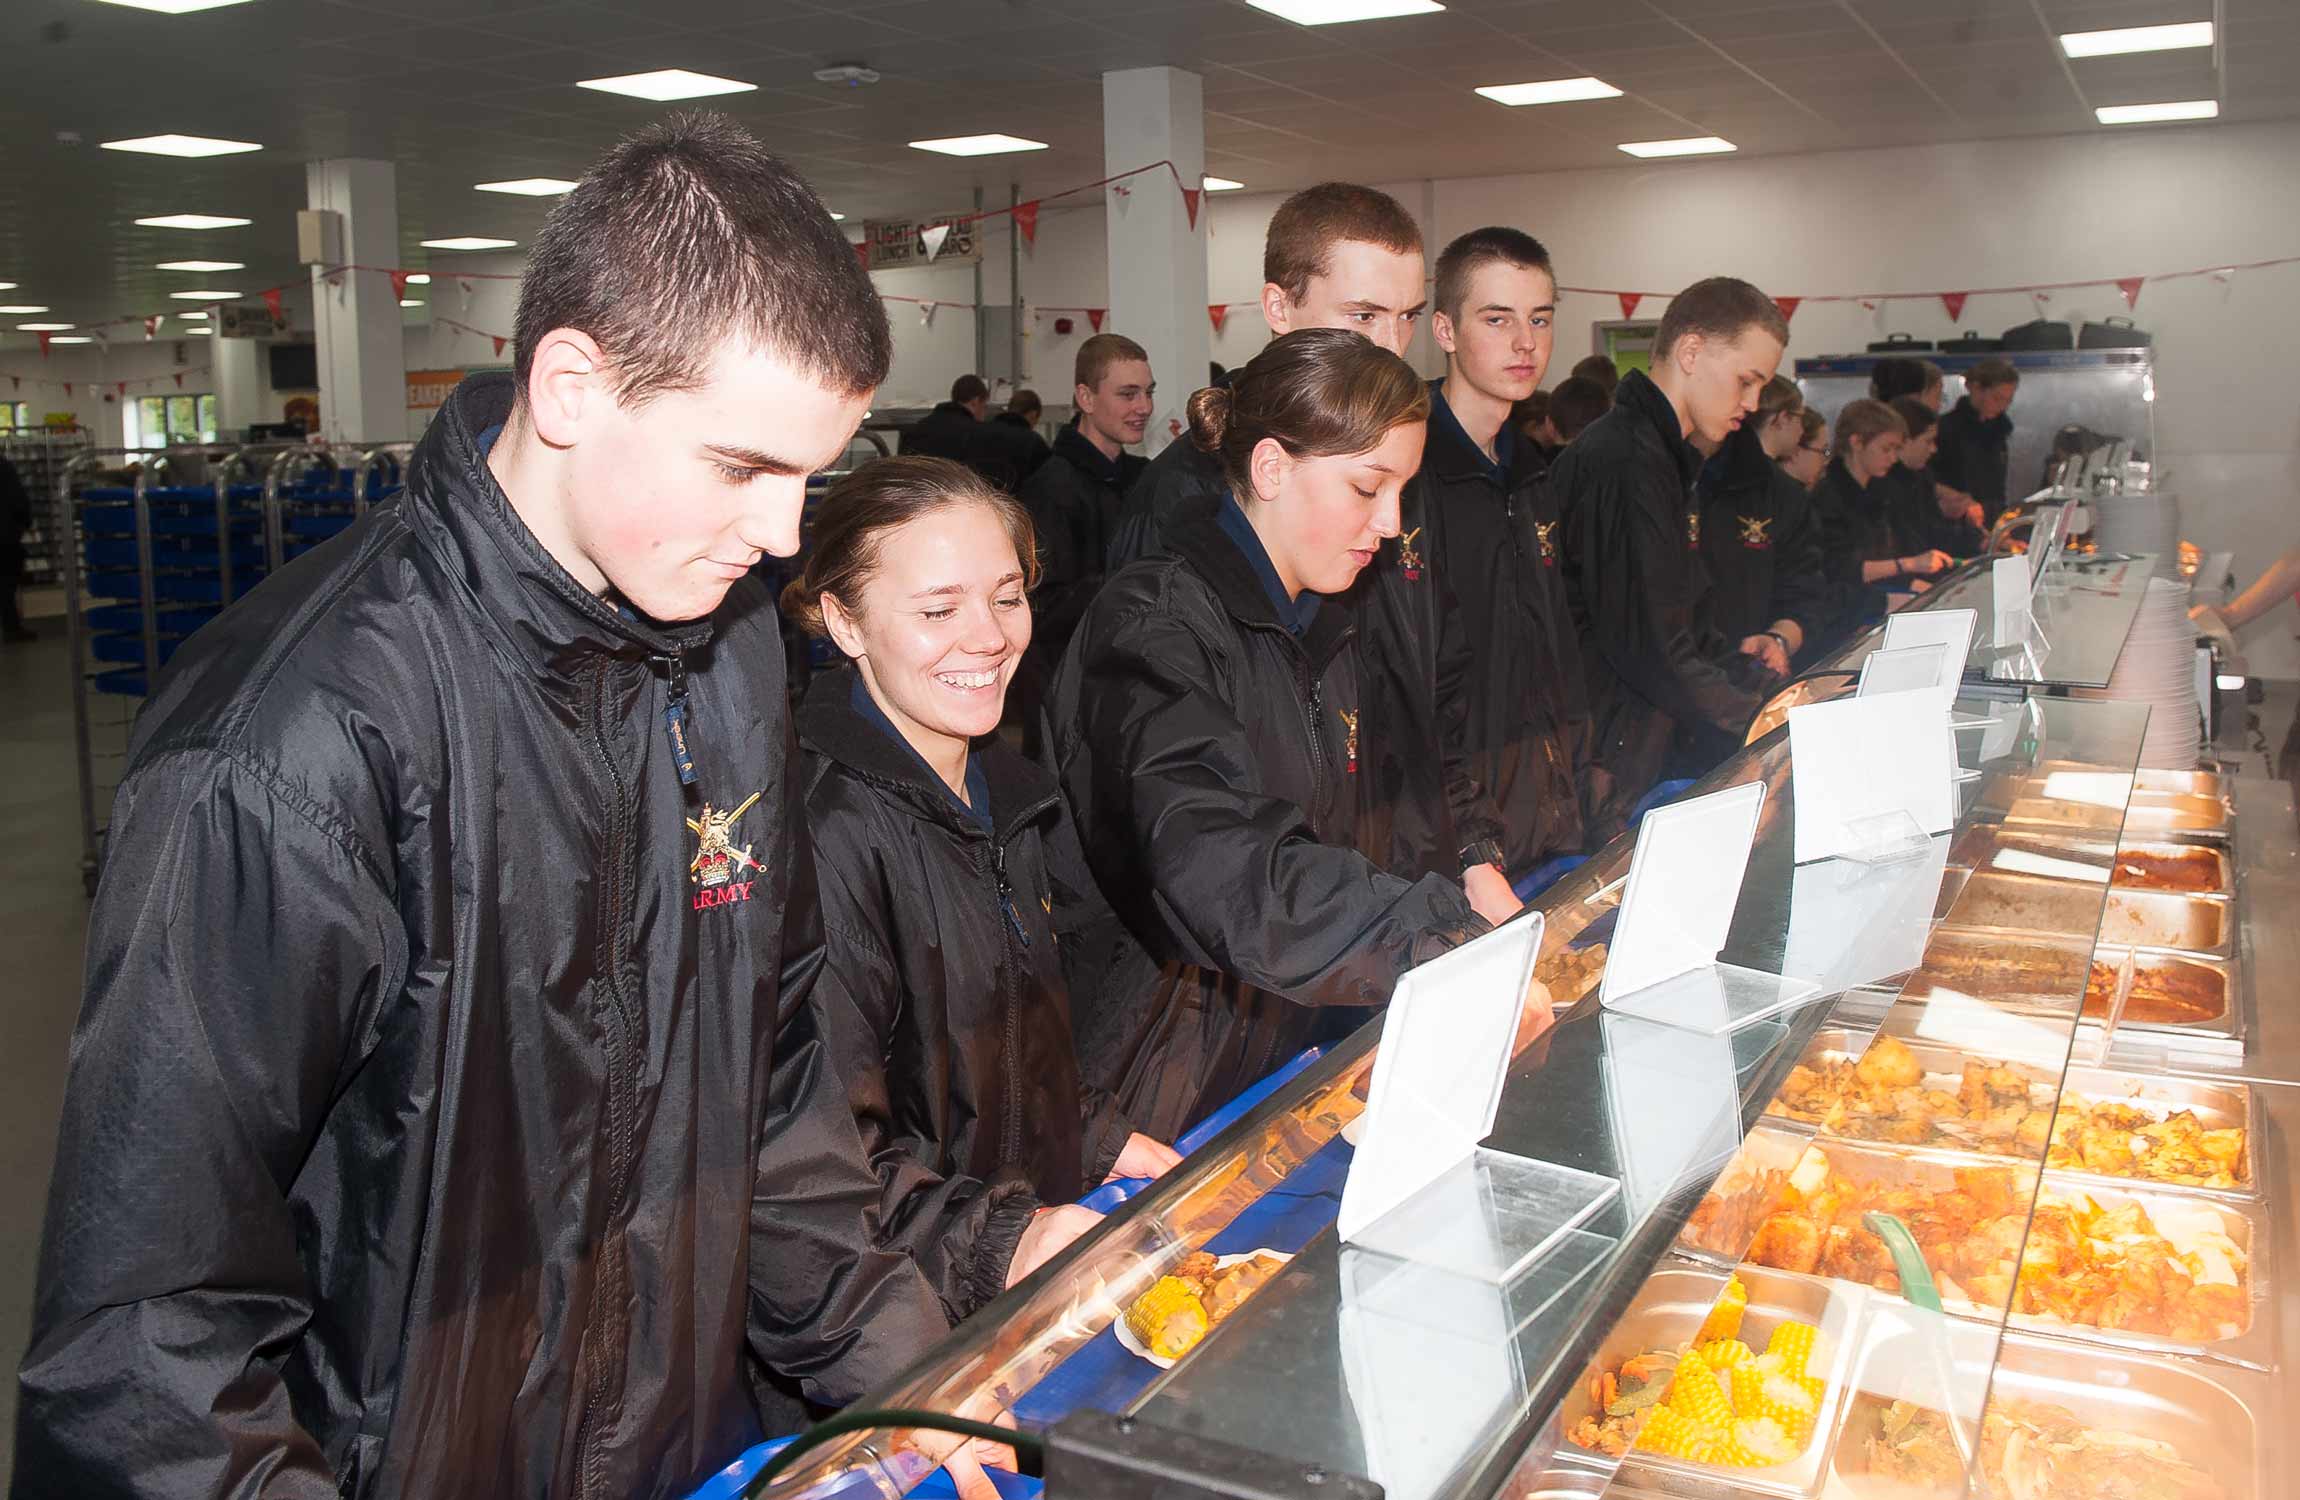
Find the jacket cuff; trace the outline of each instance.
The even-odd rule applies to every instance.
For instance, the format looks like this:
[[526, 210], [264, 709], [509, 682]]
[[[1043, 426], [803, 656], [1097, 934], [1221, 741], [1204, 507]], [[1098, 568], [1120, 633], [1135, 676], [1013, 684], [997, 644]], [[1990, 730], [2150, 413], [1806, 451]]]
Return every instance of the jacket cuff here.
[[1015, 1184], [995, 1189], [975, 1243], [964, 1283], [965, 1306], [960, 1311], [961, 1317], [972, 1315], [1006, 1290], [1008, 1272], [1029, 1221], [1042, 1204], [1027, 1186]]
[[1100, 1101], [1101, 1108], [1095, 1112], [1099, 1119], [1090, 1119], [1089, 1125], [1099, 1123], [1101, 1128], [1090, 1144], [1085, 1164], [1085, 1187], [1088, 1192], [1095, 1190], [1107, 1179], [1135, 1129], [1130, 1120], [1106, 1094]]

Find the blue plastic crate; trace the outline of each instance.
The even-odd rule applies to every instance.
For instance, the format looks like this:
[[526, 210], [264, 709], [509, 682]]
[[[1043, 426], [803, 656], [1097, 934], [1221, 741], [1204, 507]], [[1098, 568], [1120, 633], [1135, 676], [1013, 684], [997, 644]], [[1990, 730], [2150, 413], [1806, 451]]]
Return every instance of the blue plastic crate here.
[[[141, 666], [145, 660], [141, 634], [102, 634], [90, 638], [89, 654], [92, 660]], [[181, 636], [161, 635], [156, 642], [160, 663], [165, 664], [186, 639]]]
[[[83, 617], [90, 631], [140, 633], [142, 628], [141, 604], [116, 604], [92, 607], [84, 611]], [[178, 608], [156, 609], [156, 624], [164, 634], [187, 635], [218, 616], [221, 610], [214, 608]]]
[[90, 683], [96, 692], [121, 696], [142, 697], [147, 695], [144, 671], [140, 667], [118, 669], [94, 674]]

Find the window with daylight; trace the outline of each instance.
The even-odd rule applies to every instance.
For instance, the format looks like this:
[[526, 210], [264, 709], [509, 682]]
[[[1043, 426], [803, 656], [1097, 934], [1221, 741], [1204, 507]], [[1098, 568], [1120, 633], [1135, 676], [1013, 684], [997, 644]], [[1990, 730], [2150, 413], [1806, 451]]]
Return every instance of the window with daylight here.
[[0, 401], [0, 434], [6, 434], [30, 427], [29, 404], [21, 401], [11, 402]]
[[196, 443], [216, 441], [216, 404], [212, 393], [137, 397], [127, 414], [126, 447], [149, 450], [173, 443]]

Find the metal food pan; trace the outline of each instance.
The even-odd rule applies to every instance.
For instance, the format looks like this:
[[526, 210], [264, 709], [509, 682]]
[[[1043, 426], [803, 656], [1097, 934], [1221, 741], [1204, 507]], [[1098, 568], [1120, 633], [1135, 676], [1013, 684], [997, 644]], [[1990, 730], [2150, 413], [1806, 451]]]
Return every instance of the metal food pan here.
[[[1797, 1165], [1810, 1141], [1810, 1129], [1767, 1120], [1748, 1132], [1738, 1152], [1719, 1174], [1702, 1201], [1747, 1192], [1770, 1172], [1787, 1173]], [[1738, 1230], [1727, 1234], [1722, 1227], [1696, 1226], [1690, 1219], [1678, 1237], [1678, 1251], [1729, 1269], [1741, 1263], [1750, 1236], [1772, 1209], [1771, 1204], [1757, 1204], [1752, 1200]]]
[[1961, 930], [1985, 930], [2076, 939], [2097, 934], [2101, 924], [2106, 871], [2100, 884], [1987, 871], [1975, 873], [1966, 883], [1958, 900], [1943, 919], [1946, 926]]
[[[1820, 1330], [1816, 1348], [1825, 1384], [1813, 1434], [1799, 1458], [1768, 1469], [1725, 1468], [1631, 1450], [1621, 1461], [1620, 1474], [1625, 1484], [1655, 1494], [1713, 1500], [1739, 1495], [1809, 1498], [1820, 1491], [1837, 1419], [1855, 1352], [1865, 1290], [1844, 1284], [1744, 1267], [1738, 1274], [1748, 1297], [1739, 1338], [1761, 1352], [1776, 1326], [1791, 1321], [1810, 1323]], [[1559, 1432], [1568, 1432], [1593, 1410], [1589, 1379], [1641, 1353], [1675, 1349], [1695, 1336], [1725, 1285], [1725, 1277], [1705, 1268], [1664, 1264], [1648, 1278], [1635, 1301], [1608, 1334], [1591, 1369], [1559, 1405]], [[1609, 1460], [1565, 1442], [1562, 1453], [1585, 1454], [1587, 1463], [1602, 1464]]]
[[2097, 941], [2117, 946], [2162, 949], [2216, 957], [2227, 957], [2235, 928], [2229, 903], [2224, 899], [2160, 891], [2111, 888], [2102, 917]]
[[[1957, 1362], [1955, 1373], [1960, 1398], [1988, 1381], [1989, 1401], [2047, 1404], [2065, 1409], [2087, 1427], [2162, 1442], [2218, 1480], [2227, 1500], [2268, 1500], [2264, 1419], [2274, 1420], [2275, 1395], [2264, 1378], [2239, 1369], [2217, 1368], [2013, 1333], [1996, 1343], [1993, 1376], [1983, 1362], [1990, 1340], [1983, 1336], [1958, 1341], [1958, 1348], [1974, 1358]], [[1863, 1417], [1874, 1401], [1868, 1376], [1882, 1341], [1865, 1336], [1829, 1465], [1830, 1494], [1854, 1500], [1906, 1500], [1931, 1493], [1870, 1476], [1862, 1464]], [[1961, 1479], [1941, 1494], [1962, 1496]]]
[[2142, 1187], [2151, 1192], [2204, 1195], [2216, 1198], [2255, 1201], [2261, 1197], [2259, 1158], [2263, 1147], [2262, 1125], [2256, 1093], [2248, 1084], [2166, 1075], [2153, 1075], [2072, 1064], [2065, 1075], [2062, 1094], [2076, 1094], [2093, 1103], [2130, 1103], [2163, 1117], [2185, 1110], [2196, 1114], [2206, 1129], [2238, 1128], [2245, 1131], [2245, 1179], [2242, 1186], [2231, 1189], [2167, 1182], [2156, 1179], [2118, 1176], [2065, 1167], [2047, 1168], [2054, 1179], [2119, 1188]]
[[2212, 798], [2224, 804], [2228, 801], [2228, 784], [2225, 778], [2216, 772], [2143, 767], [2135, 770], [2134, 781], [2136, 792], [2192, 795]]
[[2127, 837], [2151, 837], [2172, 835], [2225, 841], [2230, 836], [2232, 820], [2230, 804], [2225, 796], [2136, 789], [2127, 808], [2124, 826]]
[[[2219, 1012], [2194, 1020], [2152, 1019], [2150, 1011], [2135, 1012], [2130, 998], [2117, 1028], [2163, 1034], [2232, 1037], [2242, 1036], [2241, 1018], [2231, 968], [2225, 963], [2182, 952], [2125, 948], [2104, 944], [2095, 950], [2094, 963], [2112, 973], [2120, 968], [2127, 951], [2133, 952], [2136, 994], [2146, 971], [2157, 970], [2204, 976], [2199, 982], [2220, 1000]], [[2107, 1020], [2105, 1006], [2114, 992], [2104, 995], [2101, 1010], [2092, 1010], [2096, 969], [2088, 973], [2085, 1022], [2095, 1030]]]
[[2055, 1196], [2065, 1199], [2088, 1196], [2106, 1210], [2137, 1202], [2161, 1228], [2165, 1220], [2181, 1214], [2217, 1220], [2219, 1228], [2246, 1254], [2248, 1263], [2243, 1280], [2248, 1317], [2238, 1333], [2208, 1341], [2190, 1342], [2153, 1334], [2107, 1329], [2016, 1311], [2007, 1320], [2012, 1325], [2046, 1334], [2133, 1349], [2166, 1352], [2228, 1361], [2264, 1371], [2274, 1367], [2274, 1314], [2270, 1306], [2269, 1226], [2258, 1204], [2216, 1200], [2125, 1185], [2106, 1186], [2093, 1179], [2078, 1180], [2047, 1172], [2039, 1192], [2039, 1201]]
[[2070, 880], [2096, 880], [2104, 884], [2109, 880], [2116, 843], [2113, 830], [2073, 831], [2060, 835], [2014, 829], [1983, 823], [1961, 828], [1953, 838], [1948, 857], [1948, 865], [2004, 873], [2040, 873], [2046, 869], [2063, 872]]
[[[2120, 890], [2169, 890], [2175, 895], [2229, 898], [2234, 892], [2233, 868], [2228, 851], [2224, 847], [2201, 843], [2134, 841], [2124, 842], [2118, 849], [2118, 867], [2111, 875], [2111, 885]], [[2124, 866], [2127, 855], [2151, 856], [2193, 866], [2203, 877], [2204, 889], [2192, 890], [2140, 885]]]
[[[1835, 1059], [1857, 1059], [1869, 1044], [1872, 1034], [1864, 1029], [1839, 1025], [1827, 1025], [1814, 1033], [1798, 1063], [1799, 1067], [1816, 1067]], [[1801, 1119], [1785, 1112], [1777, 1094], [1764, 1111], [1768, 1124], [1792, 1130], [1809, 1130], [1818, 1122]]]
[[1902, 999], [1921, 1004], [1937, 990], [1951, 991], [2021, 1013], [2076, 1018], [2094, 950], [2092, 940], [1958, 930], [1944, 925], [1930, 936], [1919, 970], [1903, 985]]
[[[1828, 1138], [1868, 1144], [1907, 1144], [2020, 1160], [2033, 1160], [2043, 1152], [2042, 1143], [2033, 1149], [2023, 1148], [2010, 1136], [1997, 1144], [1977, 1134], [1937, 1133], [1919, 1142], [1896, 1142], [1840, 1129]], [[1988, 1061], [1949, 1046], [1891, 1036], [1906, 1046], [1922, 1071], [1921, 1086], [1928, 1091], [1956, 1094], [1960, 1091], [1967, 1061]], [[1834, 1060], [1857, 1064], [1870, 1048], [1887, 1039], [1889, 1032], [1870, 1037], [1856, 1033], [1848, 1036], [1826, 1030], [1818, 1034], [1799, 1065], [1817, 1066]], [[2004, 1063], [2027, 1074], [2032, 1108], [2045, 1112], [2048, 1131], [2055, 1090], [2053, 1079], [2037, 1064]], [[1818, 1129], [1824, 1123], [1777, 1111], [1778, 1095], [1766, 1109], [1768, 1119], [1787, 1128]], [[1836, 1044], [1825, 1048], [1818, 1044], [1826, 1039]]]

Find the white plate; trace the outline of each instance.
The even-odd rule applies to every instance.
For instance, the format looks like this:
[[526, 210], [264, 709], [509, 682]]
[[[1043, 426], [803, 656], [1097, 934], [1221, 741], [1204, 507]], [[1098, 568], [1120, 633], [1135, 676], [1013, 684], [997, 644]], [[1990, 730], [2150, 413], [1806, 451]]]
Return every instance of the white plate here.
[[[1154, 1355], [1139, 1341], [1122, 1313], [1113, 1323], [1113, 1329], [1119, 1343], [1129, 1352], [1163, 1369], [1171, 1369], [1177, 1359]], [[1259, 1257], [1266, 1257], [1283, 1263], [1291, 1261], [1293, 1255], [1264, 1248], [1248, 1252], [1223, 1255], [1216, 1258], [1217, 1268], [1225, 1268]], [[1211, 1336], [1210, 1327], [1206, 1336]]]

